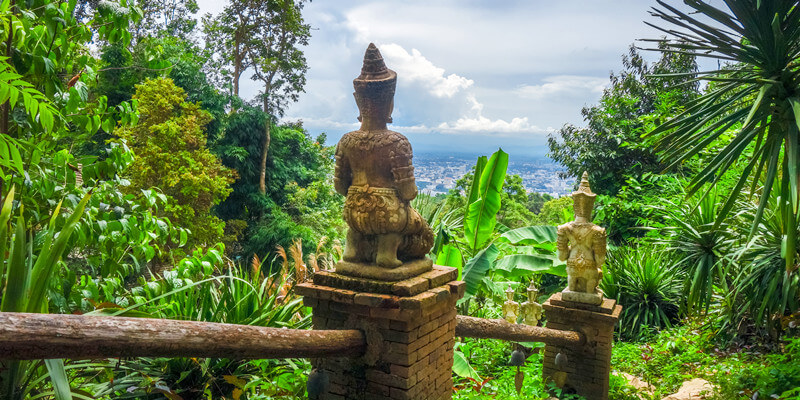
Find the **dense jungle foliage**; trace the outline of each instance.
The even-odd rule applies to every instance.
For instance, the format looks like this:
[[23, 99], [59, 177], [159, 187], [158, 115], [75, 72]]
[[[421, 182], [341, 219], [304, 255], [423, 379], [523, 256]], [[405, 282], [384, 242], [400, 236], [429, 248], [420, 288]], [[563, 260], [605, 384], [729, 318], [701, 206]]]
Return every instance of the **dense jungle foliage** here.
[[[277, 123], [285, 107], [303, 93], [307, 63], [301, 47], [314, 38], [302, 16], [305, 0], [228, 1], [220, 15], [198, 18], [195, 0], [2, 0], [0, 14], [0, 311], [146, 317], [309, 329], [310, 311], [291, 288], [321, 270], [330, 270], [341, 257], [345, 227], [341, 215], [343, 200], [332, 188], [333, 148], [324, 134], [312, 138], [299, 122]], [[800, 288], [798, 248], [800, 111], [800, 9], [796, 1], [725, 0], [723, 9], [692, 0], [687, 14], [659, 0], [651, 22], [668, 36], [631, 46], [597, 104], [583, 108], [584, 126], [566, 125], [548, 137], [549, 157], [564, 166], [564, 175], [574, 179], [587, 170], [598, 198], [593, 221], [607, 229], [610, 244], [601, 289], [625, 307], [615, 335], [611, 399], [661, 398], [694, 376], [713, 382], [718, 399], [800, 398]], [[431, 258], [438, 264], [456, 267], [467, 288], [458, 313], [497, 319], [509, 288], [521, 302], [530, 284], [539, 288], [539, 303], [565, 286], [566, 266], [555, 257], [556, 226], [574, 219], [572, 198], [525, 192], [520, 176], [508, 174], [509, 155], [500, 149], [481, 158], [447, 195], [432, 196], [422, 193], [412, 203], [435, 232]], [[0, 361], [0, 399], [217, 399], [305, 399], [308, 360], [241, 360], [181, 358], [140, 358], [96, 360]], [[455, 351], [456, 399], [546, 398], [559, 392], [541, 378], [540, 345], [466, 339], [457, 341]], [[513, 348], [527, 354], [521, 396], [514, 387], [515, 369], [507, 364]], [[241, 75], [249, 74], [262, 90], [253, 100], [239, 97]], [[649, 392], [636, 392], [618, 372], [633, 374], [656, 386]], [[698, 71], [698, 56], [720, 59], [719, 70]], [[647, 63], [641, 44], [655, 51], [656, 61]]]

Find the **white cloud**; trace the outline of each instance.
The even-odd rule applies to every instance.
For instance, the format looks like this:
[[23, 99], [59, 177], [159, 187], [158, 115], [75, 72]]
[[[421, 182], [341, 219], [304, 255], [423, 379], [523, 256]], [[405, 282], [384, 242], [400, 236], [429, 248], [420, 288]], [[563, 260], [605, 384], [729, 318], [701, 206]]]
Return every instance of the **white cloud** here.
[[388, 67], [397, 72], [400, 82], [417, 83], [426, 88], [429, 93], [439, 98], [445, 97], [450, 98], [460, 91], [473, 85], [474, 81], [455, 74], [445, 75], [445, 69], [436, 66], [416, 49], [412, 49], [410, 53], [397, 43], [379, 45], [381, 53], [386, 60]]
[[538, 85], [524, 85], [519, 87], [516, 91], [518, 95], [524, 98], [537, 99], [543, 99], [555, 97], [562, 97], [585, 96], [588, 94], [598, 94], [602, 92], [608, 82], [608, 78], [601, 78], [586, 76], [564, 75], [546, 77], [542, 79], [545, 83]]
[[468, 95], [466, 99], [471, 105], [472, 116], [463, 116], [452, 123], [445, 122], [438, 125], [438, 129], [444, 133], [449, 133], [456, 134], [466, 132], [477, 133], [481, 133], [489, 135], [504, 134], [527, 133], [545, 133], [548, 131], [530, 123], [527, 117], [514, 117], [509, 121], [501, 119], [495, 119], [493, 120], [482, 115], [484, 105], [478, 101], [474, 95]]

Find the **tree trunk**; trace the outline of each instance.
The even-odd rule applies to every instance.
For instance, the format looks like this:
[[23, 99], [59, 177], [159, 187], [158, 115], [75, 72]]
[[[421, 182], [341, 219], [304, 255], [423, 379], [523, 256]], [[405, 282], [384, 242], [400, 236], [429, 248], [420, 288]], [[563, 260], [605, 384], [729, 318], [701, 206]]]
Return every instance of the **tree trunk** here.
[[263, 102], [263, 110], [267, 115], [267, 120], [265, 124], [265, 135], [261, 159], [260, 172], [259, 189], [262, 195], [266, 195], [266, 170], [267, 160], [271, 139], [271, 131], [270, 133], [271, 125], [271, 117], [268, 111], [268, 94], [271, 86], [268, 83], [265, 87], [265, 92]]
[[241, 68], [242, 58], [240, 49], [241, 43], [241, 36], [240, 31], [238, 28], [235, 34], [234, 64], [233, 85], [233, 92], [234, 96], [239, 97], [239, 80], [241, 73]]

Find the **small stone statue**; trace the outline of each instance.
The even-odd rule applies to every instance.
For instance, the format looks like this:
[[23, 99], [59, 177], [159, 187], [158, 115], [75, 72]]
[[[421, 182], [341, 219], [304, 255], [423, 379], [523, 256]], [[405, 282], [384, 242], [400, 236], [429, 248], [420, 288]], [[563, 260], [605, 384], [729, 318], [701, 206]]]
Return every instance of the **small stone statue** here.
[[512, 323], [517, 323], [517, 319], [519, 314], [520, 307], [519, 303], [513, 300], [514, 294], [514, 290], [509, 286], [505, 292], [507, 297], [507, 301], [503, 305], [502, 309], [503, 313], [503, 317], [507, 322]]
[[521, 304], [522, 315], [524, 324], [533, 326], [537, 326], [542, 317], [543, 311], [542, 305], [537, 302], [538, 290], [535, 286], [532, 280], [527, 290], [528, 300]]
[[557, 240], [558, 256], [560, 260], [566, 260], [566, 266], [568, 277], [568, 286], [562, 293], [562, 300], [598, 305], [602, 304], [603, 295], [597, 286], [602, 276], [602, 268], [606, 255], [606, 234], [605, 229], [592, 223], [591, 216], [596, 195], [591, 190], [588, 180], [588, 173], [584, 171], [578, 190], [572, 193], [574, 205], [575, 220], [557, 227]]
[[336, 191], [346, 197], [343, 216], [349, 228], [342, 262], [337, 265], [337, 273], [382, 280], [399, 280], [430, 270], [433, 262], [425, 257], [433, 243], [433, 234], [426, 222], [408, 203], [418, 195], [412, 165], [412, 149], [406, 137], [399, 133], [386, 129], [391, 120], [397, 74], [387, 68], [379, 51], [374, 44], [370, 44], [365, 53], [361, 73], [354, 81], [356, 103], [360, 112], [361, 129], [343, 135], [336, 148], [334, 184]]

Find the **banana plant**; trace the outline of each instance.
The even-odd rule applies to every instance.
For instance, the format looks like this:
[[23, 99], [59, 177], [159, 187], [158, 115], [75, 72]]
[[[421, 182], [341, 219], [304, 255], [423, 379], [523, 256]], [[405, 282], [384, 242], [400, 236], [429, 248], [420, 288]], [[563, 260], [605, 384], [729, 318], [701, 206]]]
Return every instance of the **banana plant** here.
[[559, 265], [554, 256], [555, 249], [556, 229], [550, 226], [531, 226], [510, 230], [497, 223], [496, 216], [501, 207], [501, 196], [508, 166], [508, 154], [500, 149], [487, 159], [485, 156], [479, 158], [475, 167], [475, 174], [466, 197], [468, 201], [464, 211], [463, 226], [463, 237], [438, 234], [434, 251], [437, 264], [459, 268], [459, 279], [466, 281], [466, 294], [463, 301], [478, 293], [482, 287], [492, 292], [498, 292], [500, 286], [492, 279], [496, 276], [507, 280], [538, 273], [549, 273], [566, 276], [563, 265]]
[[[37, 233], [41, 237], [33, 241], [34, 232], [28, 228], [22, 207], [18, 207], [16, 222], [11, 224], [15, 190], [13, 186], [6, 196], [0, 214], [0, 255], [4, 256], [3, 262], [6, 266], [0, 311], [9, 312], [47, 313], [48, 309], [47, 289], [63, 255], [67, 251], [69, 238], [75, 230], [90, 198], [91, 192], [86, 194], [58, 231], [56, 225], [61, 209], [61, 201], [56, 207], [46, 228]], [[4, 360], [0, 360], [0, 398], [12, 400], [28, 398], [32, 387], [28, 384], [40, 368], [38, 363]], [[49, 373], [53, 388], [52, 394], [57, 400], [72, 399], [71, 389], [64, 368], [63, 360], [45, 360], [44, 363]], [[35, 248], [34, 243], [43, 242], [42, 248]]]

